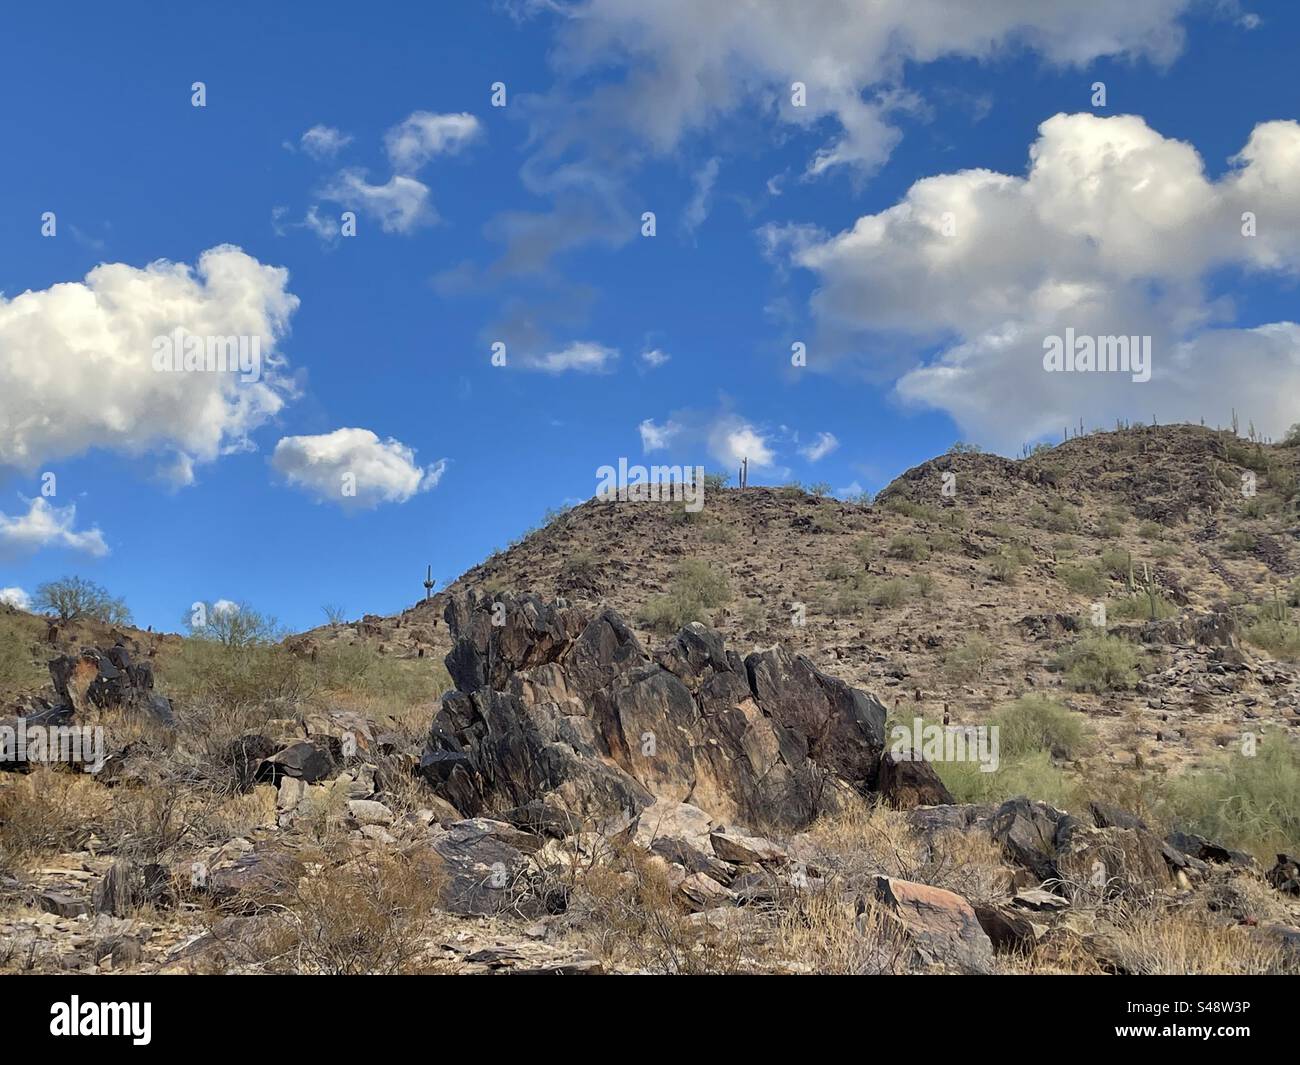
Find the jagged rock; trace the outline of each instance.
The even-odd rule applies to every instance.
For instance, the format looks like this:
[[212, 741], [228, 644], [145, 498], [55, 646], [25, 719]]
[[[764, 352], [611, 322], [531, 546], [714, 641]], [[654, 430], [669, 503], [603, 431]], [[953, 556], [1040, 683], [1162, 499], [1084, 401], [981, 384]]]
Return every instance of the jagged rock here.
[[1058, 834], [1055, 863], [1062, 886], [1069, 897], [1090, 896], [1096, 898], [1145, 894], [1173, 887], [1170, 872], [1162, 853], [1160, 840], [1147, 830], [1124, 828], [1096, 828], [1071, 819]]
[[977, 903], [971, 904], [980, 925], [988, 936], [996, 953], [1026, 952], [1031, 949], [1046, 931], [1045, 926], [1037, 924], [1028, 917], [1025, 912], [1005, 902], [993, 903]]
[[692, 873], [685, 878], [678, 887], [680, 894], [697, 913], [722, 905], [732, 903], [736, 900], [733, 892], [710, 877], [699, 873]]
[[171, 700], [153, 691], [154, 681], [152, 666], [149, 662], [132, 663], [127, 647], [119, 645], [108, 649], [86, 648], [77, 656], [63, 655], [49, 661], [49, 669], [55, 690], [64, 705], [81, 716], [92, 708], [119, 710], [138, 710], [148, 714], [161, 724], [171, 727], [175, 722]]
[[723, 860], [737, 864], [759, 865], [769, 863], [785, 863], [788, 859], [787, 853], [781, 847], [769, 840], [760, 837], [744, 836], [731, 833], [715, 832], [710, 835], [710, 840], [714, 853]]
[[347, 806], [349, 816], [361, 826], [384, 826], [391, 825], [395, 818], [393, 811], [381, 802], [367, 799], [353, 799], [348, 801]]
[[725, 886], [729, 886], [735, 876], [734, 868], [726, 862], [693, 846], [682, 839], [659, 837], [652, 840], [649, 846], [649, 851], [670, 863], [681, 866], [687, 873], [698, 873], [707, 876]]
[[1069, 901], [1055, 894], [1040, 888], [1027, 888], [1019, 891], [1012, 897], [1012, 905], [1033, 912], [1050, 912], [1068, 909], [1070, 905]]
[[887, 751], [881, 759], [878, 784], [880, 795], [891, 805], [901, 809], [912, 809], [918, 806], [940, 806], [954, 803], [954, 798], [943, 783], [931, 764], [920, 757], [911, 758], [903, 757], [892, 751]]
[[471, 819], [434, 830], [428, 844], [436, 858], [442, 878], [441, 895], [443, 908], [454, 914], [488, 916], [510, 912], [523, 917], [534, 918], [563, 910], [563, 900], [535, 893], [528, 873], [529, 862], [521, 851], [500, 838], [501, 830], [517, 833], [510, 825]]
[[1130, 813], [1112, 805], [1093, 800], [1088, 803], [1089, 812], [1098, 828], [1115, 828], [1148, 830], [1148, 826], [1141, 819]]
[[990, 828], [993, 840], [1000, 844], [1009, 859], [1029, 872], [1041, 883], [1057, 878], [1056, 853], [1056, 841], [1058, 826], [1067, 815], [1045, 804], [1021, 797], [1006, 801], [992, 816]]
[[37, 904], [43, 912], [66, 918], [74, 918], [91, 912], [90, 904], [63, 891], [51, 889], [47, 889], [39, 893], [36, 897]]
[[874, 787], [885, 742], [886, 708], [875, 698], [817, 670], [806, 656], [791, 657], [779, 646], [769, 651], [752, 653], [744, 661], [751, 688], [761, 708], [783, 728], [796, 735], [805, 747], [807, 757], [863, 790]]
[[1284, 853], [1278, 853], [1276, 863], [1267, 875], [1268, 882], [1277, 890], [1288, 895], [1300, 896], [1300, 859]]
[[444, 613], [455, 642], [446, 662], [458, 689], [446, 695], [432, 725], [418, 771], [456, 808], [471, 815], [525, 808], [536, 801], [580, 821], [627, 824], [654, 801], [690, 802], [720, 821], [800, 827], [849, 785], [864, 789], [874, 784], [883, 747], [885, 708], [871, 697], [815, 670], [806, 658], [791, 659], [780, 647], [750, 655], [744, 662], [726, 650], [719, 635], [698, 624], [689, 625], [651, 659], [619, 616], [607, 608], [588, 621], [577, 609], [543, 604], [536, 596], [505, 596], [495, 599], [451, 597]]
[[630, 829], [632, 844], [648, 850], [656, 840], [664, 838], [682, 841], [698, 851], [708, 851], [710, 847], [709, 837], [714, 827], [714, 821], [704, 812], [692, 804], [664, 801], [656, 802], [642, 810]]
[[1253, 857], [1243, 852], [1232, 850], [1196, 834], [1174, 831], [1168, 836], [1166, 842], [1171, 846], [1184, 853], [1205, 863], [1218, 864], [1229, 864], [1235, 867], [1249, 870], [1257, 867]]
[[286, 776], [311, 784], [329, 778], [337, 769], [337, 758], [328, 741], [298, 741], [262, 760], [255, 773], [255, 781], [276, 784]]
[[263, 847], [254, 849], [229, 862], [202, 873], [191, 881], [196, 889], [208, 893], [219, 905], [237, 912], [253, 912], [281, 898], [291, 891], [305, 872], [304, 864], [292, 852], [279, 848]]
[[931, 842], [938, 833], [950, 831], [964, 832], [974, 828], [988, 825], [997, 811], [995, 806], [980, 804], [953, 804], [917, 808], [908, 812], [908, 822], [917, 832]]
[[969, 901], [954, 893], [928, 885], [877, 875], [875, 882], [875, 897], [884, 912], [903, 935], [922, 965], [965, 974], [983, 974], [992, 971], [993, 946]]
[[144, 904], [171, 905], [172, 897], [170, 873], [165, 866], [155, 863], [142, 865], [125, 858], [115, 861], [96, 888], [93, 895], [93, 907], [96, 913], [108, 913], [118, 917], [129, 917]]
[[[563, 839], [572, 834], [581, 830], [581, 822], [564, 810], [550, 806], [543, 800], [538, 799], [501, 813], [500, 818], [525, 832], [556, 839]], [[443, 800], [437, 800], [450, 808]], [[455, 819], [459, 819], [459, 815], [455, 813]]]

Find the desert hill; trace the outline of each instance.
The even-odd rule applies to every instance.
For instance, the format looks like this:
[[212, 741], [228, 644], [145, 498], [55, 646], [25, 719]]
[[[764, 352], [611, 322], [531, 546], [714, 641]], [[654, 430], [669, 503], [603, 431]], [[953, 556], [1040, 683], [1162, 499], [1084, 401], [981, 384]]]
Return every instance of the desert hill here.
[[[1021, 460], [961, 451], [937, 457], [898, 476], [870, 505], [846, 503], [795, 487], [726, 488], [708, 493], [702, 513], [691, 515], [679, 504], [585, 502], [467, 572], [448, 588], [393, 618], [369, 617], [350, 627], [316, 630], [302, 641], [371, 638], [393, 653], [441, 659], [450, 645], [440, 618], [448, 596], [472, 590], [529, 592], [589, 607], [612, 605], [648, 643], [690, 616], [716, 626], [730, 642], [752, 649], [780, 642], [883, 698], [900, 718], [948, 714], [953, 722], [980, 723], [1000, 703], [1031, 691], [1051, 693], [1094, 722], [1106, 742], [1095, 757], [1103, 763], [1179, 769], [1267, 724], [1300, 729], [1300, 672], [1275, 641], [1300, 641], [1256, 620], [1276, 602], [1294, 605], [1300, 588], [1300, 517], [1296, 509], [1300, 448], [1254, 443], [1198, 426], [1139, 427], [1080, 436]], [[1140, 651], [1131, 685], [1099, 692], [1073, 689], [1056, 661], [1081, 636], [1098, 629], [1122, 635]], [[664, 624], [654, 624], [655, 604], [672, 614], [671, 597], [702, 574], [726, 581], [713, 606], [692, 596]], [[1105, 627], [1090, 624], [1097, 603], [1108, 608]], [[699, 564], [700, 573], [678, 579], [679, 570]]]
[[[34, 722], [100, 730], [106, 758], [96, 769], [0, 757], [0, 970], [104, 972], [1289, 972], [1300, 962], [1300, 630], [1297, 626], [1297, 447], [1259, 443], [1199, 427], [1174, 425], [1089, 434], [1014, 461], [958, 448], [904, 473], [868, 504], [798, 487], [710, 488], [699, 514], [678, 503], [586, 503], [565, 512], [397, 616], [369, 615], [274, 641], [255, 626], [184, 638], [86, 620], [66, 624], [0, 609], [0, 727]], [[963, 736], [1000, 739], [992, 761], [943, 746]], [[919, 747], [924, 724], [941, 744]]]

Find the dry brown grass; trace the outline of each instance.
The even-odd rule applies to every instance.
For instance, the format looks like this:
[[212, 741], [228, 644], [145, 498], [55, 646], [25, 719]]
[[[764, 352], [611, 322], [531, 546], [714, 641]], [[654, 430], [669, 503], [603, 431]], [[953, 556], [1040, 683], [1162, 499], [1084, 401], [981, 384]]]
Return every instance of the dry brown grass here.
[[633, 848], [620, 848], [612, 862], [591, 865], [581, 869], [569, 919], [582, 943], [607, 966], [649, 973], [694, 975], [732, 973], [745, 969], [746, 941], [738, 928], [726, 923], [720, 928], [692, 917], [676, 899], [664, 862]]
[[430, 954], [436, 945], [431, 936], [442, 920], [437, 911], [443, 879], [440, 864], [424, 848], [396, 854], [377, 849], [355, 854], [336, 847], [305, 856], [314, 870], [301, 880], [285, 900], [267, 909], [272, 921], [257, 947], [264, 967], [271, 972], [332, 975], [386, 975], [438, 971], [446, 966]]
[[0, 847], [18, 862], [51, 854], [82, 849], [113, 812], [112, 794], [90, 775], [43, 765], [34, 767], [29, 773], [7, 777], [0, 789]]
[[1119, 972], [1141, 975], [1278, 975], [1296, 971], [1294, 963], [1289, 967], [1280, 945], [1267, 939], [1255, 929], [1237, 925], [1210, 911], [1200, 902], [1185, 904], [1167, 901], [1149, 905], [1118, 904], [1076, 913], [1027, 955], [1008, 957], [1006, 965], [1012, 972], [1047, 974], [1059, 973], [1088, 974]]

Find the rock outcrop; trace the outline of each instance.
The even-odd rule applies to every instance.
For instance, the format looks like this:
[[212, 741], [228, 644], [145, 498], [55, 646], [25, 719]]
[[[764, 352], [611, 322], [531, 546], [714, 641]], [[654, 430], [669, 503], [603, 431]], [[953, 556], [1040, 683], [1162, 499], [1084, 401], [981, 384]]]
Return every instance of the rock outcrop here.
[[455, 644], [445, 660], [457, 689], [446, 694], [432, 726], [419, 771], [464, 816], [490, 814], [511, 820], [511, 812], [527, 808], [533, 821], [544, 816], [557, 823], [577, 817], [603, 826], [630, 821], [653, 802], [690, 803], [723, 824], [801, 828], [850, 789], [864, 792], [876, 787], [884, 744], [885, 707], [875, 698], [817, 670], [808, 659], [777, 647], [740, 658], [715, 632], [691, 623], [652, 655], [615, 611], [606, 608], [588, 619], [581, 611], [528, 596], [495, 599], [462, 597], [451, 599], [444, 614]]

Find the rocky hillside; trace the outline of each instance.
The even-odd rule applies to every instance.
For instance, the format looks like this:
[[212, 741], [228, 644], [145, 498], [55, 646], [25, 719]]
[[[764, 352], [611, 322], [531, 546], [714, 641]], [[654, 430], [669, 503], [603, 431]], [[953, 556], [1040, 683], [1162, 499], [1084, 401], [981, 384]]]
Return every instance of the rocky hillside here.
[[97, 763], [0, 753], [0, 962], [5, 971], [256, 972], [667, 972], [1248, 973], [1300, 968], [1300, 630], [1296, 629], [1296, 449], [1255, 445], [1192, 426], [1093, 434], [1018, 462], [958, 451], [906, 472], [872, 503], [845, 504], [792, 487], [712, 491], [699, 515], [672, 504], [583, 504], [400, 615], [329, 626], [275, 644], [166, 637], [90, 624], [60, 631], [31, 616], [6, 612], [1, 728], [66, 726], [100, 731]]
[[[1289, 611], [1300, 592], [1299, 448], [1247, 443], [1229, 433], [1189, 426], [1135, 428], [1078, 437], [1019, 462], [985, 454], [946, 454], [902, 474], [869, 505], [820, 498], [795, 487], [715, 490], [696, 516], [677, 504], [583, 503], [463, 575], [451, 587], [394, 618], [368, 617], [352, 626], [307, 634], [302, 641], [373, 638], [395, 653], [440, 658], [450, 646], [441, 618], [447, 597], [468, 590], [532, 592], [587, 608], [614, 606], [643, 641], [665, 634], [688, 614], [716, 626], [730, 643], [748, 651], [780, 642], [879, 697], [900, 719], [920, 715], [965, 724], [983, 723], [1000, 704], [1029, 692], [1050, 694], [1090, 722], [1104, 741], [1092, 757], [1103, 764], [1181, 770], [1269, 725], [1300, 731], [1300, 637], [1252, 621], [1279, 602]], [[1137, 650], [1130, 683], [1096, 692], [1073, 686], [1058, 661], [1081, 637], [1097, 630], [1117, 634]], [[715, 607], [690, 601], [668, 625], [654, 626], [646, 611], [694, 578], [677, 574], [695, 560], [726, 583]], [[1106, 606], [1104, 625], [1094, 625], [1096, 604]]]

